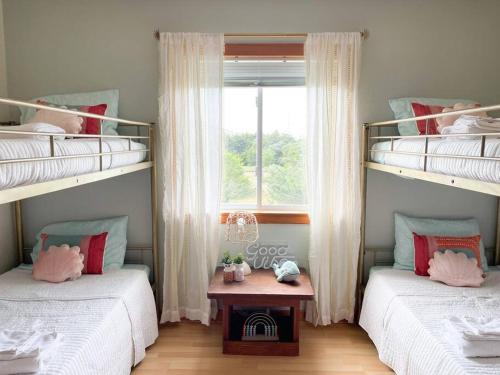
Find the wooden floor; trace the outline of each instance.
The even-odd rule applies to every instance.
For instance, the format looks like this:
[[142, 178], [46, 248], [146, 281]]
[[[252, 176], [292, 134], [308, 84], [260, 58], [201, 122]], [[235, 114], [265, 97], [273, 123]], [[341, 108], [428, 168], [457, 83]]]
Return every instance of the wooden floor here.
[[160, 336], [156, 343], [148, 349], [146, 359], [134, 369], [133, 375], [167, 374], [171, 375], [184, 374], [222, 374], [245, 375], [253, 374], [262, 375], [321, 374], [344, 375], [388, 375], [393, 373], [390, 369], [379, 361], [374, 346], [361, 328], [346, 324], [340, 324], [328, 327], [315, 328], [309, 324], [303, 322], [301, 328], [301, 353], [299, 357], [267, 357], [222, 355], [221, 350], [221, 323], [214, 323], [209, 327], [194, 322], [182, 322], [182, 323], [164, 326], [160, 330]]

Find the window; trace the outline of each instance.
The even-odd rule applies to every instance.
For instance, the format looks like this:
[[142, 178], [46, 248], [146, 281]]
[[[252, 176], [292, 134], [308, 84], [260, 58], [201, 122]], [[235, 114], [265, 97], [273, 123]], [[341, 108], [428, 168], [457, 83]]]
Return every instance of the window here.
[[225, 208], [241, 208], [262, 210], [303, 211], [305, 207], [305, 182], [304, 149], [306, 122], [306, 90], [304, 86], [304, 71], [303, 62], [255, 61], [225, 62], [224, 117], [224, 123], [223, 204]]

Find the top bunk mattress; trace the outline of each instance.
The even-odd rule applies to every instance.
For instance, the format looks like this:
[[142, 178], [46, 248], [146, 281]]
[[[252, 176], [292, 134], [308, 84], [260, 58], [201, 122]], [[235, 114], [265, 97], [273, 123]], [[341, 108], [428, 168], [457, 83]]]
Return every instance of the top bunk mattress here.
[[[487, 182], [500, 183], [500, 161], [463, 159], [465, 158], [427, 157], [427, 171], [442, 174], [472, 179]], [[481, 148], [481, 141], [478, 139], [451, 139], [431, 138], [428, 143], [428, 153], [436, 154], [479, 156]], [[424, 170], [424, 157], [416, 155], [392, 154], [384, 151], [390, 151], [391, 141], [375, 143], [371, 148], [374, 150], [371, 154], [372, 161], [382, 164], [420, 170]], [[425, 140], [421, 139], [402, 139], [393, 141], [393, 151], [408, 152], [416, 152], [423, 153], [425, 149]], [[484, 152], [484, 156], [489, 157], [500, 157], [500, 138], [487, 138]]]
[[[75, 158], [41, 161], [0, 164], [0, 190], [11, 188], [17, 186], [37, 183], [100, 171], [99, 157], [75, 157]], [[0, 160], [42, 157], [50, 157], [50, 145], [48, 140], [28, 139], [0, 139]], [[94, 138], [87, 138], [83, 139], [67, 139], [54, 142], [54, 156], [71, 155], [81, 155], [99, 153], [99, 140]], [[103, 170], [139, 163], [146, 158], [146, 146], [141, 143], [130, 141], [131, 150], [135, 150], [138, 152], [125, 153], [103, 156]], [[103, 139], [103, 152], [116, 152], [129, 150], [129, 139], [112, 138], [114, 139]]]
[[500, 271], [494, 268], [489, 272], [483, 285], [479, 288], [451, 287], [444, 284], [432, 281], [428, 277], [416, 276], [413, 271], [399, 270], [388, 268], [381, 268], [372, 271], [365, 291], [359, 324], [365, 329], [376, 346], [381, 360], [400, 374], [464, 375], [468, 374], [487, 375], [500, 374], [500, 358], [465, 358], [458, 353], [453, 345], [444, 338], [445, 328], [443, 320], [452, 316], [495, 317], [500, 318]]
[[46, 363], [43, 370], [36, 374], [99, 374], [118, 375], [130, 373], [130, 369], [145, 357], [145, 348], [153, 343], [158, 336], [156, 309], [152, 290], [145, 270], [133, 269], [120, 269], [106, 272], [102, 275], [84, 275], [76, 280], [56, 284], [33, 280], [30, 270], [16, 268], [0, 276], [0, 330], [6, 329], [23, 331], [35, 329], [52, 332], [56, 332], [62, 336], [62, 344], [57, 351]]

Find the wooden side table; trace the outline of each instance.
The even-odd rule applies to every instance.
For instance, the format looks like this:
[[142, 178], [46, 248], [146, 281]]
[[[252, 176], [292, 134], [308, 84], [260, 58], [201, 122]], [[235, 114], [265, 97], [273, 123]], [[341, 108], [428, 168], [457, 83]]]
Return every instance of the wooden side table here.
[[[299, 279], [292, 283], [283, 283], [277, 282], [273, 270], [254, 269], [251, 275], [246, 276], [243, 282], [224, 283], [222, 269], [218, 269], [210, 283], [207, 294], [208, 298], [221, 300], [223, 304], [223, 354], [271, 355], [294, 356], [299, 355], [299, 334], [300, 300], [311, 300], [315, 297], [309, 277], [302, 268]], [[233, 305], [252, 307], [290, 307], [291, 336], [287, 340], [275, 341], [241, 341], [241, 332], [231, 332], [231, 322], [234, 314]]]

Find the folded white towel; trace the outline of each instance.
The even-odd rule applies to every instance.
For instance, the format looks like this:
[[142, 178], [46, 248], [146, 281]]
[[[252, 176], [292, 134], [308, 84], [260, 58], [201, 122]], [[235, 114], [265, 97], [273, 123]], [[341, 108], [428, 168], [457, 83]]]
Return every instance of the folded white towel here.
[[0, 374], [11, 374], [33, 372], [41, 370], [43, 366], [44, 362], [48, 361], [55, 352], [61, 343], [61, 335], [54, 332], [45, 332], [33, 330], [29, 331], [4, 330], [0, 332]]
[[447, 329], [444, 336], [446, 340], [453, 344], [461, 354], [467, 357], [500, 357], [500, 319], [486, 318], [458, 317], [451, 317], [444, 322]]
[[28, 357], [26, 358], [21, 358], [12, 360], [8, 360], [0, 361], [0, 375], [22, 374], [29, 373], [35, 373], [41, 370], [41, 366], [40, 359], [37, 357]]
[[[445, 135], [452, 134], [466, 134], [489, 133], [496, 133], [500, 132], [500, 119], [490, 118], [484, 118], [473, 116], [462, 115], [456, 120], [452, 126], [445, 127], [441, 130], [441, 134]], [[468, 139], [472, 139], [471, 137], [467, 137]]]

